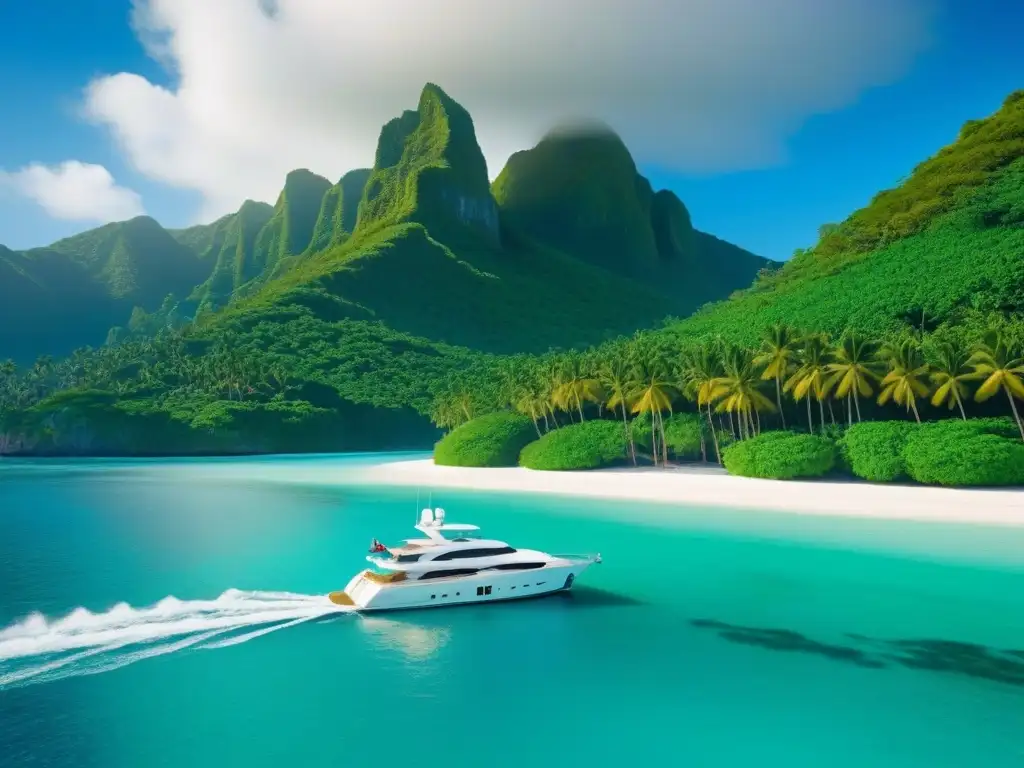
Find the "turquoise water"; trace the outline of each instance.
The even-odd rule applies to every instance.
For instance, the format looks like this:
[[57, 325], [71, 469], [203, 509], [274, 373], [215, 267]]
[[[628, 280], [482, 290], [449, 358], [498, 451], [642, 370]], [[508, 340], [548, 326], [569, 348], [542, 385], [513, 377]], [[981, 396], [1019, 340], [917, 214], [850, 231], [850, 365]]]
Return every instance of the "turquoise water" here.
[[[424, 766], [625, 765], [638, 762], [695, 766], [1020, 767], [1024, 757], [1024, 531], [677, 508], [523, 495], [433, 492], [452, 520], [478, 523], [494, 537], [550, 551], [601, 551], [605, 562], [586, 571], [571, 595], [496, 605], [362, 617], [326, 610], [320, 595], [341, 587], [360, 566], [371, 537], [391, 542], [414, 534], [416, 490], [346, 486], [346, 479], [377, 456], [170, 462], [0, 463], [0, 766], [368, 766], [395, 759]], [[267, 481], [284, 462], [321, 470], [330, 483], [293, 485]]]

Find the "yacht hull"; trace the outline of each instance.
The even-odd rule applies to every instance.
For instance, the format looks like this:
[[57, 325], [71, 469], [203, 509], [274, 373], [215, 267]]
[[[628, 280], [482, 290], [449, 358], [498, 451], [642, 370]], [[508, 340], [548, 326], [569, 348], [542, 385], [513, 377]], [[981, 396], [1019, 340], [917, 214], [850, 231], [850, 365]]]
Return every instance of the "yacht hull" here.
[[367, 578], [366, 571], [357, 574], [342, 592], [331, 593], [330, 598], [338, 604], [353, 606], [355, 610], [363, 612], [426, 608], [494, 602], [536, 597], [569, 590], [581, 573], [593, 563], [594, 559], [558, 560], [536, 570], [482, 571], [474, 575], [422, 580], [409, 580], [383, 583]]

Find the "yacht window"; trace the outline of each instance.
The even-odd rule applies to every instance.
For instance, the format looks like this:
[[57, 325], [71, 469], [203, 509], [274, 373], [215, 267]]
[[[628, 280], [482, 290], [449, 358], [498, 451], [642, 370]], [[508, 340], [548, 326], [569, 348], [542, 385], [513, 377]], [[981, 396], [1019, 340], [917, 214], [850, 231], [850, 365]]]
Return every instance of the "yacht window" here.
[[465, 568], [461, 569], [452, 569], [432, 571], [427, 572], [418, 578], [422, 580], [452, 576], [471, 575], [477, 573], [477, 569], [470, 569]]
[[484, 587], [480, 586], [478, 586], [476, 592], [477, 596], [482, 596], [484, 593]]
[[511, 554], [517, 552], [513, 547], [507, 547], [470, 549], [457, 550], [443, 553], [434, 558], [433, 561], [437, 561], [468, 558], [475, 558], [507, 554]]
[[545, 563], [539, 562], [523, 562], [521, 563], [511, 563], [492, 566], [491, 568], [497, 570], [525, 570], [545, 567]]
[[490, 595], [492, 590], [492, 586], [486, 586], [485, 588], [484, 586], [484, 591], [485, 595]]
[[417, 554], [403, 554], [397, 556], [396, 561], [401, 563], [410, 562], [415, 562], [419, 560], [423, 553]]

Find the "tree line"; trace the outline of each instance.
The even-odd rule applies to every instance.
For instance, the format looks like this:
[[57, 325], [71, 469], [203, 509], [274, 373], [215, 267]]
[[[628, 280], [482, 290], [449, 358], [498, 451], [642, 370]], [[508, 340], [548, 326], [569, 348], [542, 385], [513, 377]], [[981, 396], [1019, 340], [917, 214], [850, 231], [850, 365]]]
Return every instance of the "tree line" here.
[[287, 390], [292, 377], [287, 366], [243, 349], [232, 336], [226, 335], [211, 342], [201, 355], [190, 352], [185, 338], [174, 332], [152, 339], [129, 340], [96, 348], [83, 348], [60, 360], [41, 355], [31, 366], [20, 368], [11, 360], [0, 361], [0, 412], [24, 411], [55, 393], [70, 389], [103, 388], [122, 395], [137, 393], [168, 396], [185, 395], [231, 400], [263, 399]]
[[485, 412], [511, 408], [531, 418], [538, 436], [565, 423], [581, 422], [591, 415], [621, 419], [635, 461], [630, 420], [640, 416], [652, 424], [652, 460], [666, 462], [665, 416], [680, 407], [700, 413], [721, 463], [720, 434], [739, 440], [760, 434], [767, 422], [784, 429], [795, 427], [823, 431], [831, 425], [860, 423], [865, 404], [872, 403], [871, 414], [890, 413], [895, 406], [919, 423], [923, 402], [966, 420], [974, 404], [1001, 399], [1024, 437], [1024, 424], [1017, 401], [1024, 401], [1024, 345], [1003, 330], [992, 330], [974, 344], [914, 333], [882, 341], [850, 329], [834, 340], [824, 333], [805, 333], [783, 323], [768, 327], [756, 349], [716, 338], [681, 345], [662, 334], [643, 333], [590, 351], [506, 358], [484, 372], [472, 371], [449, 379], [435, 397], [432, 418], [436, 425], [449, 430]]

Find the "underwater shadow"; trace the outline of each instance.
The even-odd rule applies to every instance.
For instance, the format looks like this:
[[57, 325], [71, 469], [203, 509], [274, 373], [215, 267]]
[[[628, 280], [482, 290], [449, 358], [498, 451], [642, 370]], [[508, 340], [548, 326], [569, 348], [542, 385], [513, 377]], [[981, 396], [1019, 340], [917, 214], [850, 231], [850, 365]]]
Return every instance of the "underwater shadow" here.
[[895, 665], [910, 669], [952, 674], [1024, 688], [1024, 650], [991, 648], [983, 645], [936, 639], [910, 639], [884, 640], [851, 633], [847, 634], [850, 644], [846, 645], [817, 641], [793, 630], [735, 625], [711, 619], [692, 619], [689, 624], [696, 628], [714, 631], [724, 641], [781, 652], [800, 653], [819, 656], [865, 668], [882, 669]]
[[715, 630], [720, 638], [734, 643], [759, 647], [782, 652], [802, 653], [820, 656], [866, 668], [882, 668], [886, 666], [881, 660], [874, 658], [857, 648], [816, 641], [792, 630], [741, 626], [708, 619], [697, 619], [689, 621], [691, 625], [698, 628]]

